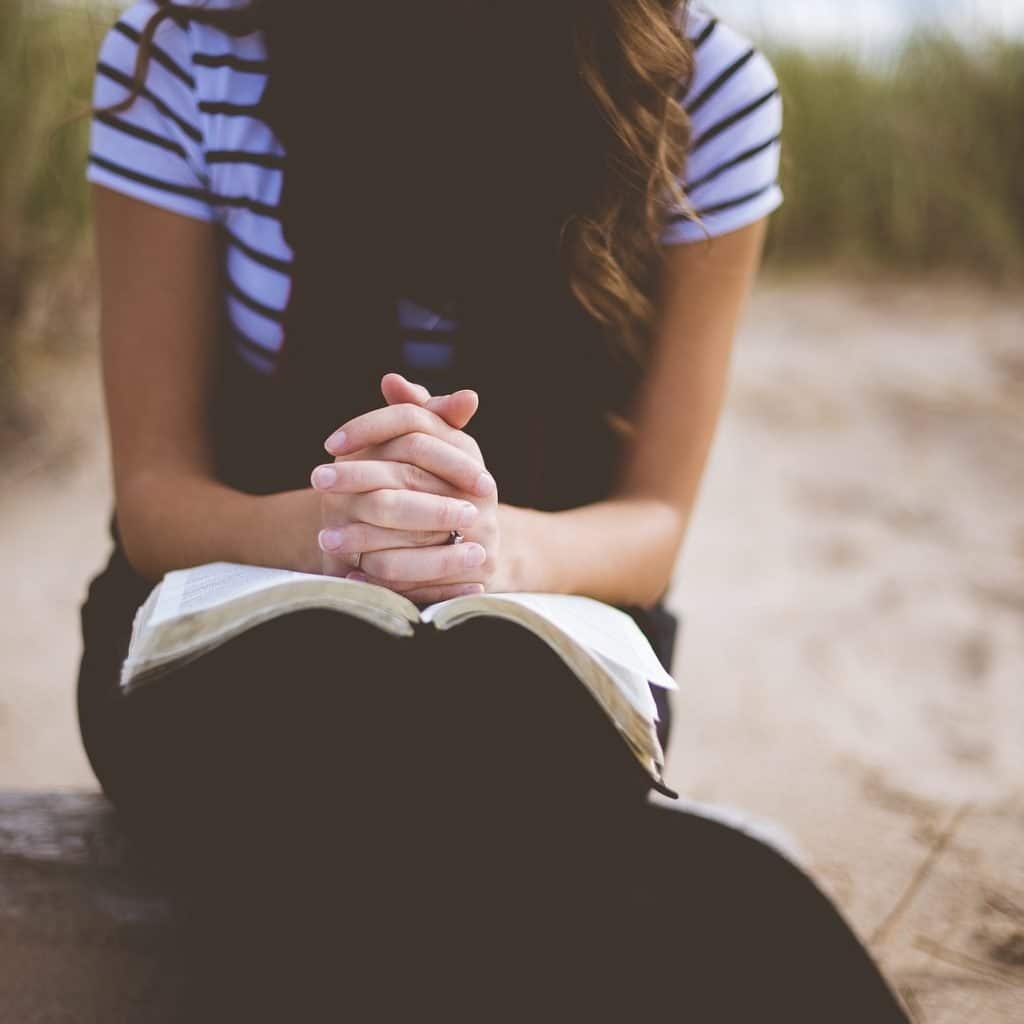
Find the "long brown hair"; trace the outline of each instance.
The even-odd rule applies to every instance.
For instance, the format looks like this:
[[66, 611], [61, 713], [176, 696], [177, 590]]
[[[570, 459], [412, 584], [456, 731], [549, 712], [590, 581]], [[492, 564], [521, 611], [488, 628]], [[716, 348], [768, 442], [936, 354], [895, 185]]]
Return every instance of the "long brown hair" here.
[[659, 235], [667, 202], [684, 209], [689, 205], [678, 183], [690, 139], [690, 120], [678, 97], [692, 72], [692, 52], [679, 25], [686, 23], [684, 5], [663, 0], [616, 0], [592, 6], [593, 18], [581, 18], [576, 27], [578, 70], [612, 130], [605, 185], [594, 210], [582, 212], [567, 225], [567, 260], [573, 292], [590, 314], [634, 343], [640, 343], [654, 316], [654, 282], [650, 272], [657, 259]]

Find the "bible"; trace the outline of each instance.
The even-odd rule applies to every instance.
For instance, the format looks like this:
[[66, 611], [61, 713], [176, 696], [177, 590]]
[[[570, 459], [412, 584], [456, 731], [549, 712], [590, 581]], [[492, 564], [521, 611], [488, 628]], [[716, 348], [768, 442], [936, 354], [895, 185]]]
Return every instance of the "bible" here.
[[658, 711], [649, 685], [677, 689], [634, 619], [615, 607], [581, 596], [532, 593], [500, 593], [458, 597], [420, 609], [405, 597], [386, 588], [347, 579], [228, 563], [216, 563], [170, 573], [156, 586], [136, 614], [129, 649], [120, 680], [123, 693], [131, 691], [266, 621], [302, 610], [325, 609], [356, 617], [398, 638], [414, 636], [416, 628], [431, 627], [445, 631], [475, 617], [495, 617], [512, 621], [544, 641], [565, 663], [605, 713], [659, 791], [672, 794], [663, 781], [664, 754], [656, 731]]

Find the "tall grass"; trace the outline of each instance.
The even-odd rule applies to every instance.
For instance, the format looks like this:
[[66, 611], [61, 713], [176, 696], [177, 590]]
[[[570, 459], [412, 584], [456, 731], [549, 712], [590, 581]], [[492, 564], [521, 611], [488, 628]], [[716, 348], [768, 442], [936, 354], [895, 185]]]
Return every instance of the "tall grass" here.
[[774, 264], [790, 267], [834, 265], [903, 271], [956, 270], [997, 282], [1018, 278], [1024, 271], [1024, 43], [1003, 40], [968, 49], [951, 38], [931, 35], [913, 38], [900, 55], [886, 66], [869, 67], [839, 55], [785, 50], [772, 54], [786, 103], [784, 139], [784, 182], [788, 199], [774, 222], [769, 257]]
[[[95, 10], [54, 8], [37, 0], [2, 0], [0, 7], [0, 438], [12, 427], [19, 416], [16, 385], [35, 346], [45, 342], [53, 322], [46, 312], [32, 317], [33, 329], [24, 328], [31, 300], [51, 281], [59, 280], [76, 261], [81, 264], [88, 209], [82, 175], [87, 148], [87, 122], [69, 120], [87, 108], [95, 58], [103, 20]], [[59, 296], [54, 296], [50, 306], [60, 307]]]

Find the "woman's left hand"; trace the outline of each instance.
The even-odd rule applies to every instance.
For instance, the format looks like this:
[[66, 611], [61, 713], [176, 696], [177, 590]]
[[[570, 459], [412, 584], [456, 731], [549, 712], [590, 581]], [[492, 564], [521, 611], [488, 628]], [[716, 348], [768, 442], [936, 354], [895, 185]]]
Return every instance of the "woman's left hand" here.
[[[359, 571], [346, 575], [393, 589], [421, 605], [459, 595], [506, 589], [503, 583], [497, 489], [474, 439], [460, 429], [475, 413], [477, 396], [469, 391], [433, 399], [425, 389], [391, 373], [382, 380], [382, 391], [388, 405], [347, 421], [327, 442], [327, 450], [336, 456], [335, 463], [359, 462], [363, 469], [357, 474], [339, 474], [336, 482], [325, 490], [335, 494], [367, 493], [366, 480], [374, 474], [371, 464], [380, 467], [381, 490], [390, 489], [397, 505], [402, 500], [391, 479], [397, 463], [415, 484], [412, 489], [437, 493], [471, 502], [479, 511], [471, 526], [461, 530], [464, 540], [482, 548], [483, 562], [475, 566], [462, 563], [456, 571], [445, 570], [452, 557], [451, 545], [436, 544], [436, 526], [432, 523], [415, 524], [415, 503], [408, 503], [403, 512], [402, 534], [422, 532], [425, 545], [387, 547], [362, 553]], [[467, 458], [475, 463], [480, 475], [469, 490]], [[452, 465], [452, 478], [445, 479], [445, 465]]]

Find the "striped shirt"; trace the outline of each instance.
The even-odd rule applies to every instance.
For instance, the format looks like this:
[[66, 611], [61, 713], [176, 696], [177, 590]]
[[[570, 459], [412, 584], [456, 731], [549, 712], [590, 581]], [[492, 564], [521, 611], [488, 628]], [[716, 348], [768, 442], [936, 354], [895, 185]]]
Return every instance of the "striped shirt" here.
[[[94, 115], [87, 178], [94, 183], [179, 214], [215, 224], [224, 239], [227, 314], [243, 359], [258, 371], [271, 372], [284, 339], [284, 316], [290, 294], [292, 253], [284, 237], [278, 209], [285, 159], [284, 149], [257, 112], [269, 69], [261, 34], [236, 35], [194, 22], [183, 27], [168, 19], [160, 25], [143, 93], [126, 111]], [[698, 7], [688, 15], [687, 33], [695, 44], [695, 72], [682, 100], [692, 119], [692, 143], [682, 185], [701, 221], [680, 213], [667, 217], [661, 241], [667, 245], [696, 242], [749, 225], [772, 212], [783, 201], [778, 182], [781, 106], [776, 79], [767, 60], [738, 34]], [[429, 386], [432, 372], [442, 371], [450, 362], [458, 331], [457, 316], [402, 299], [397, 312], [404, 331], [405, 369]], [[97, 111], [114, 105], [125, 98], [133, 78], [141, 30], [158, 6], [150, 0], [133, 4], [106, 36], [100, 51], [93, 98]], [[243, 0], [216, 0], [206, 6], [237, 6]]]

